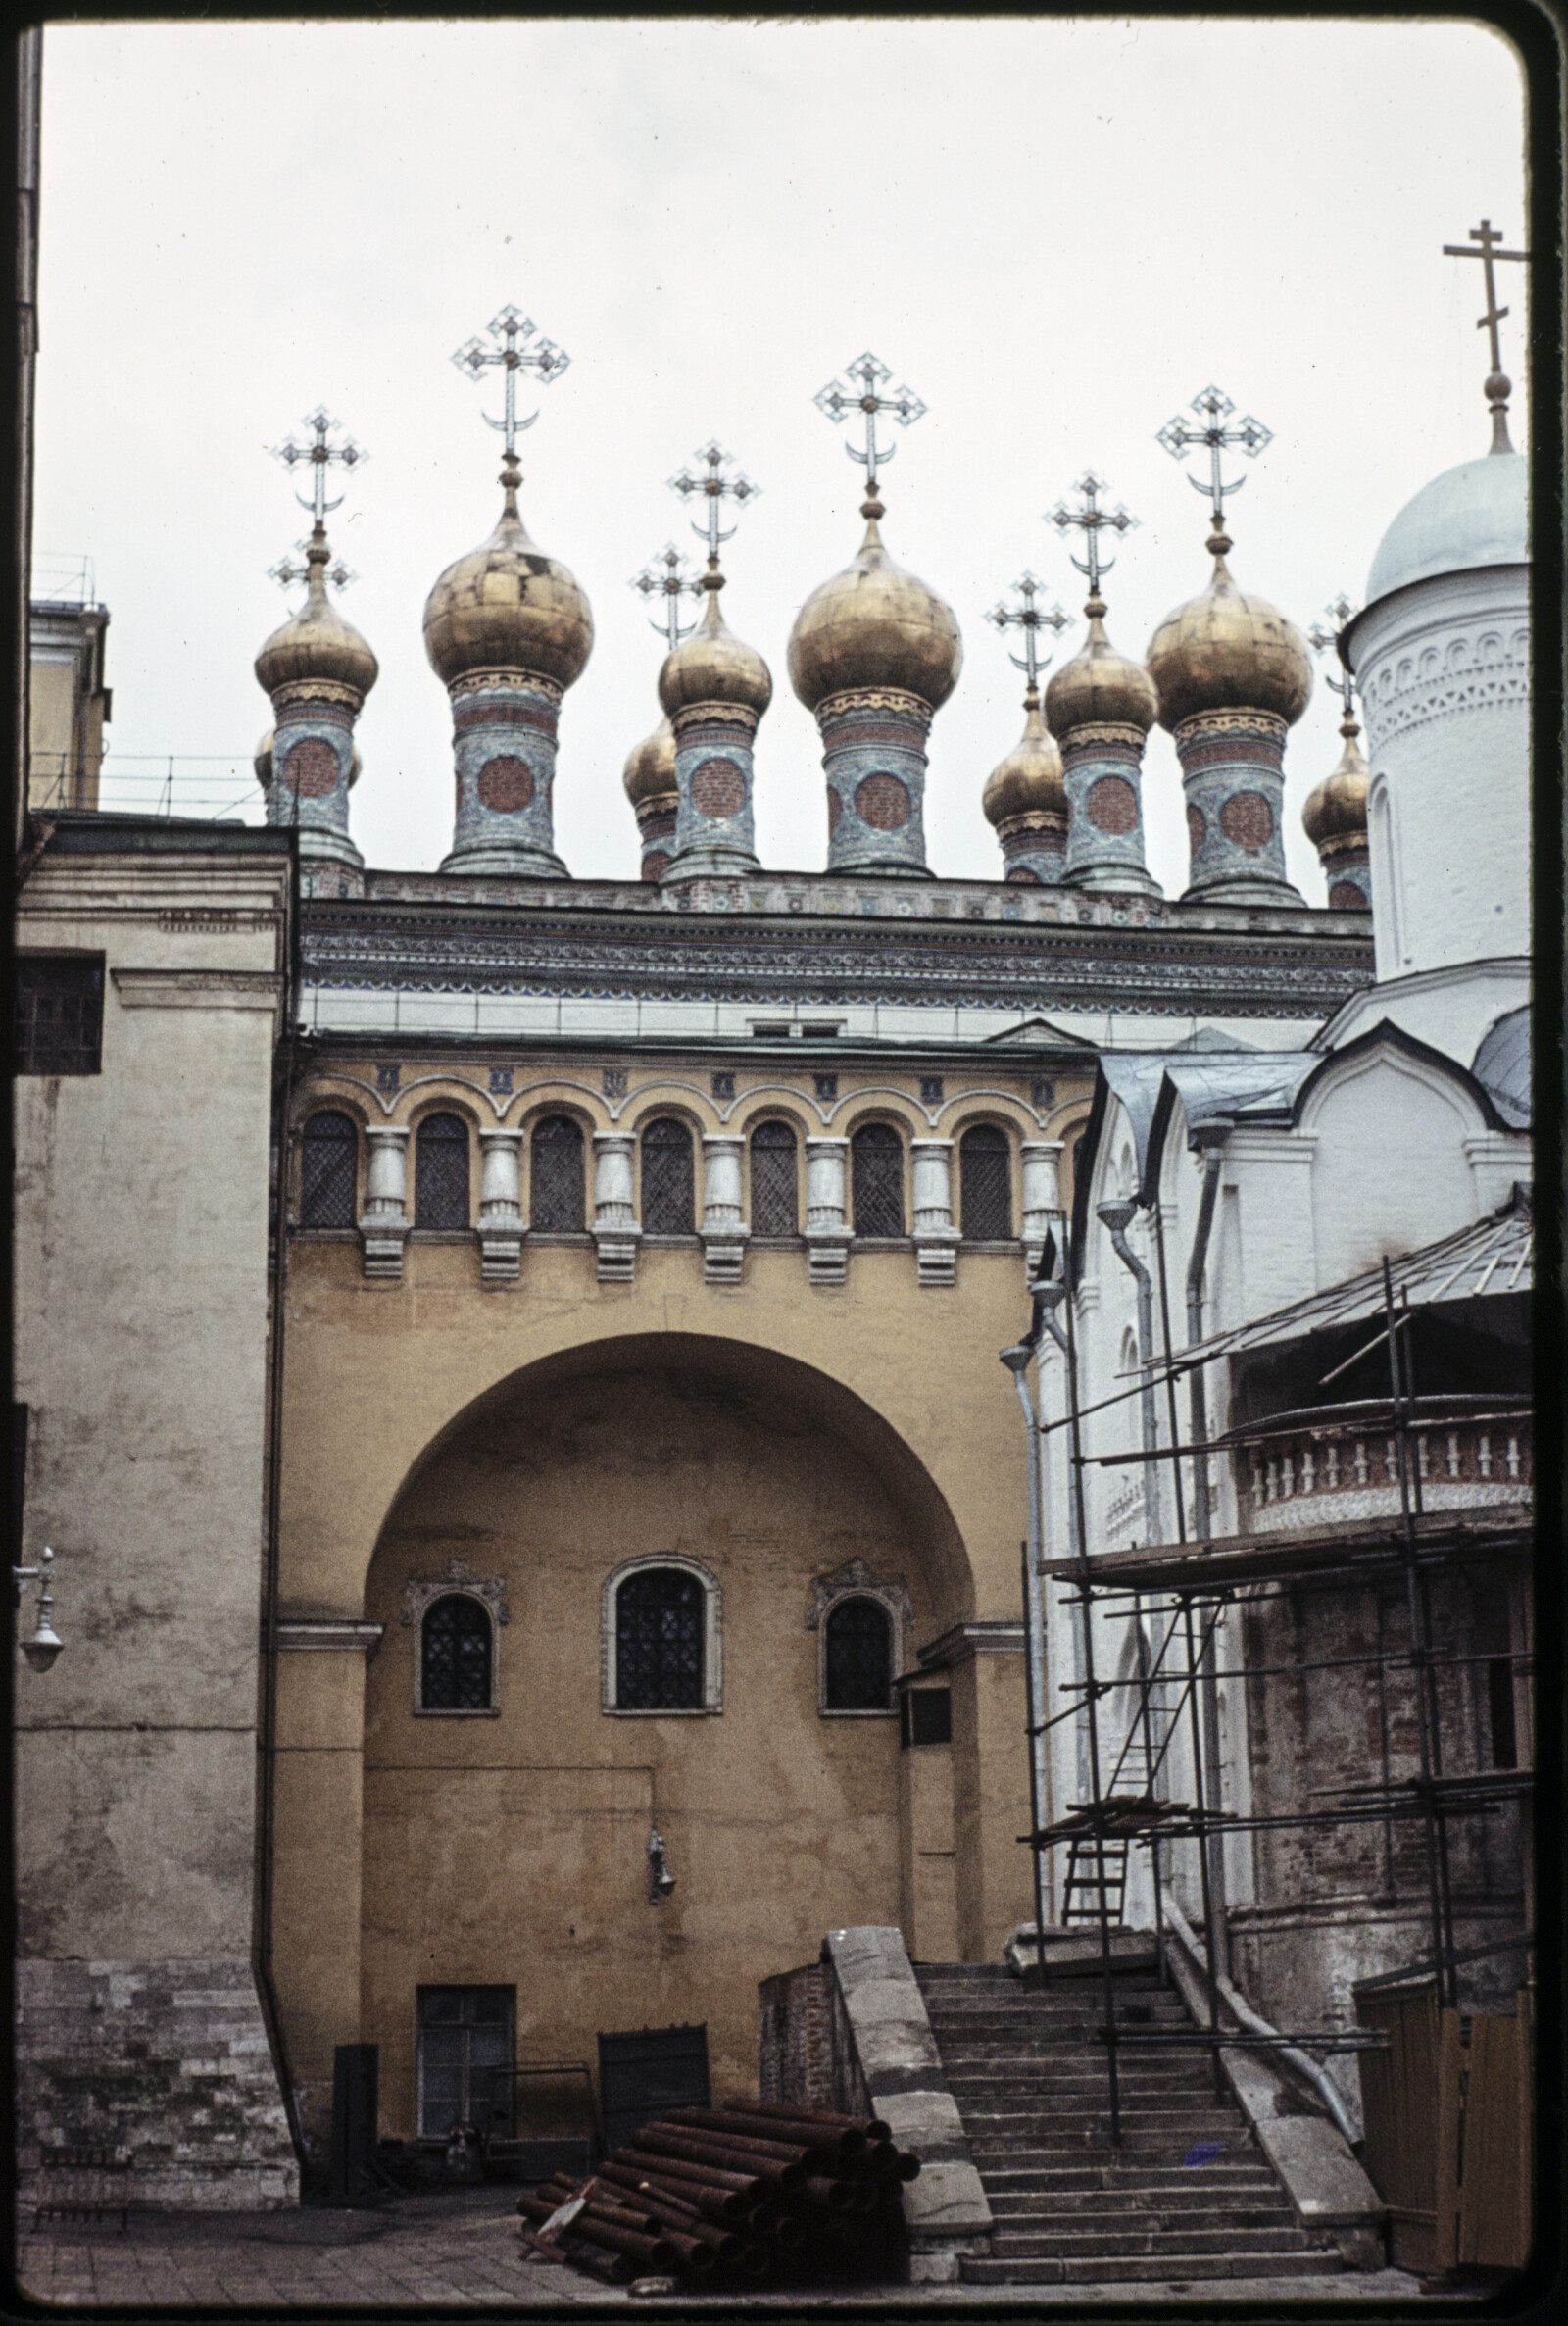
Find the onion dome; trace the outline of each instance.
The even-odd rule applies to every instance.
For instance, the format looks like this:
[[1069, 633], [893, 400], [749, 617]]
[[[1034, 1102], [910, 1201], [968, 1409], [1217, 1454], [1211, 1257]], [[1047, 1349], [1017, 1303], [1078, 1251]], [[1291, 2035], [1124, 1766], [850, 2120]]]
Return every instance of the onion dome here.
[[308, 592], [305, 606], [267, 640], [257, 657], [254, 669], [263, 688], [270, 696], [286, 683], [312, 679], [329, 679], [367, 695], [379, 675], [376, 658], [365, 639], [339, 613], [327, 593], [325, 569], [330, 555], [323, 528], [317, 524], [306, 550]]
[[788, 651], [789, 673], [797, 696], [811, 711], [831, 695], [850, 689], [894, 688], [910, 692], [935, 710], [951, 696], [963, 663], [960, 633], [953, 610], [922, 581], [897, 567], [885, 551], [876, 523], [884, 508], [874, 497], [861, 505], [868, 526], [859, 552], [848, 568], [819, 586], [805, 602], [792, 628]]
[[1347, 718], [1340, 728], [1346, 746], [1334, 770], [1310, 793], [1302, 811], [1302, 822], [1308, 838], [1319, 848], [1326, 842], [1367, 835], [1367, 799], [1370, 770], [1357, 742], [1359, 727], [1353, 718]]
[[668, 718], [695, 704], [734, 704], [760, 717], [771, 701], [773, 679], [760, 654], [733, 636], [725, 624], [717, 601], [723, 578], [711, 570], [705, 579], [709, 601], [702, 623], [666, 657], [658, 681], [660, 698]]
[[257, 745], [253, 761], [254, 770], [259, 784], [264, 791], [270, 788], [273, 775], [273, 748], [275, 737], [275, 728], [270, 726]]
[[1037, 691], [1031, 687], [1026, 698], [1026, 718], [1021, 741], [998, 764], [988, 779], [982, 797], [982, 812], [995, 828], [1026, 813], [1050, 813], [1066, 819], [1068, 808], [1060, 756], [1042, 718]]
[[1262, 710], [1294, 724], [1304, 709], [1311, 691], [1311, 661], [1306, 641], [1295, 626], [1264, 599], [1239, 591], [1224, 562], [1231, 540], [1216, 529], [1207, 542], [1215, 563], [1208, 589], [1169, 614], [1153, 635], [1146, 660], [1158, 696], [1160, 722], [1169, 730], [1199, 713], [1223, 709]]
[[637, 745], [626, 760], [623, 775], [623, 785], [628, 799], [636, 809], [653, 800], [675, 799], [678, 790], [675, 767], [675, 740], [672, 726], [667, 716], [653, 734]]
[[1507, 452], [1484, 456], [1446, 470], [1421, 488], [1393, 520], [1376, 551], [1367, 582], [1367, 604], [1415, 582], [1484, 567], [1529, 563], [1528, 463], [1521, 454]]
[[579, 677], [591, 653], [594, 634], [590, 604], [565, 566], [538, 551], [518, 514], [516, 489], [521, 473], [509, 454], [502, 474], [505, 497], [502, 518], [488, 541], [445, 569], [427, 597], [423, 619], [426, 653], [439, 677], [449, 685], [465, 673], [481, 668], [514, 669], [546, 677], [565, 689]]
[[1116, 652], [1102, 626], [1106, 606], [1096, 588], [1085, 606], [1089, 626], [1084, 647], [1053, 674], [1046, 691], [1046, 717], [1054, 734], [1065, 735], [1086, 724], [1105, 722], [1136, 726], [1147, 734], [1159, 713], [1154, 687], [1145, 668]]

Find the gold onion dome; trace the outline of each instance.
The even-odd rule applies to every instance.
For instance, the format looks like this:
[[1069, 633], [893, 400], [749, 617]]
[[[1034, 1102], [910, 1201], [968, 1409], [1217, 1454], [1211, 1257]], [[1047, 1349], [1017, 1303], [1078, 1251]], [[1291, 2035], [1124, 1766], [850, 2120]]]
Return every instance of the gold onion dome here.
[[342, 617], [328, 596], [324, 571], [330, 555], [322, 529], [318, 525], [306, 550], [308, 592], [305, 606], [267, 640], [256, 659], [255, 669], [260, 684], [270, 695], [288, 682], [321, 678], [333, 680], [366, 696], [378, 678], [377, 659], [362, 635]]
[[1316, 847], [1324, 842], [1367, 833], [1367, 800], [1370, 770], [1357, 742], [1359, 727], [1353, 718], [1348, 718], [1340, 728], [1346, 744], [1338, 765], [1310, 793], [1302, 811], [1302, 823], [1308, 837]]
[[805, 602], [792, 628], [788, 651], [789, 673], [798, 698], [813, 712], [824, 699], [845, 690], [883, 687], [911, 692], [935, 710], [951, 696], [962, 666], [961, 638], [954, 611], [921, 580], [898, 568], [887, 554], [876, 525], [884, 508], [874, 497], [861, 505], [868, 526], [859, 552], [849, 567], [820, 585]]
[[674, 731], [667, 717], [653, 733], [638, 744], [627, 758], [623, 773], [623, 785], [627, 798], [635, 808], [654, 800], [677, 797]]
[[510, 455], [501, 473], [506, 495], [501, 519], [487, 542], [447, 568], [426, 598], [423, 622], [427, 659], [445, 683], [481, 668], [523, 670], [568, 688], [581, 674], [593, 646], [594, 630], [589, 602], [567, 568], [542, 553], [529, 537], [518, 512], [516, 490], [521, 474]]
[[1051, 813], [1065, 818], [1068, 807], [1059, 753], [1042, 718], [1037, 692], [1032, 686], [1026, 699], [1026, 721], [1020, 742], [994, 767], [982, 794], [982, 811], [994, 827], [1027, 813]]
[[1238, 589], [1224, 561], [1231, 539], [1216, 529], [1207, 542], [1215, 567], [1207, 589], [1172, 612], [1154, 632], [1146, 660], [1158, 696], [1160, 721], [1168, 730], [1197, 714], [1221, 708], [1270, 712], [1290, 724], [1299, 718], [1309, 697], [1312, 679], [1310, 655], [1304, 637], [1273, 605]]
[[688, 707], [702, 703], [732, 704], [749, 709], [760, 718], [771, 702], [772, 680], [766, 664], [757, 651], [733, 636], [724, 622], [717, 598], [723, 579], [711, 571], [705, 580], [709, 600], [702, 623], [666, 657], [658, 681], [659, 694], [667, 718]]
[[264, 790], [270, 787], [273, 774], [273, 749], [275, 738], [275, 728], [269, 726], [257, 745], [253, 763], [255, 774], [260, 785]]
[[1110, 643], [1103, 625], [1106, 605], [1096, 589], [1085, 606], [1089, 623], [1087, 639], [1079, 652], [1053, 674], [1045, 695], [1046, 717], [1054, 733], [1063, 736], [1084, 725], [1102, 722], [1138, 726], [1146, 735], [1159, 714], [1154, 685], [1144, 667], [1120, 654]]

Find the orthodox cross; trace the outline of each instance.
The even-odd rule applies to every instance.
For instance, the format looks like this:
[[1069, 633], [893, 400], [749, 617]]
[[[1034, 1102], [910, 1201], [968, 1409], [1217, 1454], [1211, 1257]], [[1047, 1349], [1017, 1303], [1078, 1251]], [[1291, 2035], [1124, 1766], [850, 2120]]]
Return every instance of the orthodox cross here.
[[327, 440], [339, 424], [322, 406], [306, 418], [303, 424], [314, 432], [311, 443], [301, 444], [292, 437], [273, 449], [273, 455], [291, 471], [301, 461], [312, 464], [312, 498], [296, 494], [301, 506], [311, 511], [317, 527], [324, 527], [324, 516], [341, 505], [343, 495], [329, 502], [326, 497], [327, 470], [334, 463], [350, 470], [369, 456], [349, 437], [334, 445]]
[[904, 427], [913, 424], [927, 410], [922, 400], [903, 385], [889, 393], [881, 392], [892, 377], [890, 370], [867, 351], [845, 368], [845, 377], [828, 383], [812, 401], [837, 425], [857, 411], [863, 416], [865, 432], [864, 449], [846, 443], [848, 456], [866, 467], [867, 497], [876, 498], [878, 463], [890, 462], [898, 448], [893, 443], [877, 444], [876, 422], [879, 415], [888, 412]]
[[566, 369], [571, 359], [552, 341], [536, 337], [536, 326], [514, 307], [507, 306], [486, 326], [495, 345], [489, 348], [477, 334], [455, 353], [451, 361], [475, 380], [482, 379], [486, 368], [499, 365], [504, 369], [505, 396], [504, 418], [498, 421], [482, 414], [488, 425], [504, 432], [508, 459], [514, 457], [516, 435], [534, 423], [538, 412], [521, 421], [516, 418], [515, 402], [517, 374], [522, 371], [535, 373], [546, 385]]
[[1510, 310], [1496, 304], [1494, 265], [1497, 261], [1527, 263], [1530, 255], [1527, 251], [1501, 249], [1502, 236], [1485, 217], [1478, 228], [1469, 229], [1469, 245], [1442, 245], [1445, 255], [1480, 258], [1484, 269], [1488, 312], [1477, 322], [1477, 328], [1487, 328], [1490, 336], [1491, 373], [1485, 385], [1494, 421], [1493, 452], [1512, 451], [1506, 424], [1507, 400], [1512, 382], [1502, 373], [1498, 325]]
[[1229, 429], [1224, 421], [1235, 409], [1233, 402], [1212, 384], [1193, 399], [1192, 408], [1206, 423], [1194, 429], [1179, 414], [1157, 432], [1156, 440], [1179, 461], [1193, 445], [1207, 445], [1210, 457], [1210, 478], [1206, 484], [1199, 477], [1189, 476], [1188, 481], [1199, 491], [1209, 493], [1214, 534], [1224, 533], [1224, 497], [1243, 488], [1245, 477], [1225, 482], [1221, 475], [1224, 451], [1236, 446], [1254, 458], [1272, 439], [1272, 432], [1249, 415]]
[[[1337, 646], [1340, 635], [1355, 611], [1347, 598], [1342, 594], [1324, 610], [1333, 624], [1332, 628], [1317, 623], [1307, 634], [1309, 642], [1320, 655]], [[1340, 673], [1329, 678], [1328, 683], [1341, 695], [1346, 720], [1353, 719], [1354, 678], [1348, 668], [1342, 664]]]
[[[268, 571], [268, 575], [286, 590], [309, 579], [309, 563], [296, 566], [286, 557]], [[341, 590], [352, 584], [359, 576], [347, 568], [339, 558], [325, 572], [324, 578], [335, 588]], [[303, 554], [307, 544], [297, 543], [295, 548]]]
[[[1009, 659], [1016, 667], [1025, 670], [1030, 694], [1036, 693], [1042, 665], [1040, 631], [1047, 628], [1057, 634], [1067, 625], [1068, 619], [1059, 606], [1053, 606], [1049, 612], [1040, 610], [1034, 601], [1041, 584], [1027, 569], [1012, 587], [1023, 604], [1016, 610], [1009, 609], [1004, 601], [999, 601], [985, 618], [1004, 635], [1013, 625], [1022, 629], [1025, 652], [1021, 658], [1009, 650]], [[1049, 651], [1043, 659], [1049, 663]]]
[[687, 500], [696, 493], [706, 497], [706, 520], [693, 523], [692, 530], [707, 540], [710, 568], [717, 571], [719, 543], [732, 537], [736, 528], [721, 529], [720, 520], [724, 499], [731, 499], [739, 506], [759, 496], [760, 489], [734, 466], [727, 452], [712, 439], [694, 456], [705, 465], [706, 473], [693, 474], [685, 469], [668, 480], [670, 488]]
[[649, 599], [660, 593], [665, 598], [662, 616], [651, 619], [651, 625], [665, 632], [670, 652], [696, 625], [682, 625], [679, 617], [681, 596], [699, 597], [704, 594], [701, 581], [691, 577], [685, 559], [673, 545], [666, 545], [665, 550], [628, 584]]
[[1100, 545], [1100, 533], [1107, 528], [1120, 534], [1137, 527], [1139, 520], [1119, 506], [1113, 513], [1099, 507], [1099, 494], [1109, 490], [1105, 481], [1090, 469], [1071, 489], [1083, 497], [1084, 507], [1078, 511], [1071, 510], [1060, 500], [1048, 519], [1064, 537], [1074, 528], [1084, 533], [1087, 555], [1082, 559], [1068, 549], [1072, 564], [1089, 578], [1092, 597], [1099, 598], [1101, 578], [1116, 562], [1102, 555]]

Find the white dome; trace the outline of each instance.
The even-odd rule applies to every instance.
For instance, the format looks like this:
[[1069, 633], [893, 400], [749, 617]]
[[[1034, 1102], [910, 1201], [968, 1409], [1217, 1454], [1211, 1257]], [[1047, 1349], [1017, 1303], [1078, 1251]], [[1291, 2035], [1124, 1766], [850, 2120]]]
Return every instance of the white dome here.
[[1409, 584], [1446, 574], [1486, 567], [1528, 563], [1527, 462], [1522, 455], [1498, 453], [1476, 459], [1444, 472], [1424, 486], [1393, 520], [1377, 550], [1368, 575], [1366, 601], [1368, 605]]

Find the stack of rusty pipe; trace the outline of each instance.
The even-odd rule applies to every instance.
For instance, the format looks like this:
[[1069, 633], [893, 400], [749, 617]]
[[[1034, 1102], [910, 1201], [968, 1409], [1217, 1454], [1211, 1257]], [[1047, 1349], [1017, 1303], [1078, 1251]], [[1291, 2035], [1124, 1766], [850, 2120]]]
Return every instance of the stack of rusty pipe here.
[[[649, 2124], [597, 2170], [585, 2205], [559, 2236], [564, 2256], [613, 2284], [645, 2275], [672, 2275], [689, 2284], [736, 2285], [774, 2276], [796, 2283], [835, 2275], [899, 2275], [903, 2219], [900, 2192], [920, 2170], [918, 2158], [899, 2151], [881, 2120], [779, 2103], [738, 2101], [713, 2108], [681, 2107]], [[518, 2211], [537, 2226], [586, 2186], [559, 2175], [518, 2201]]]

